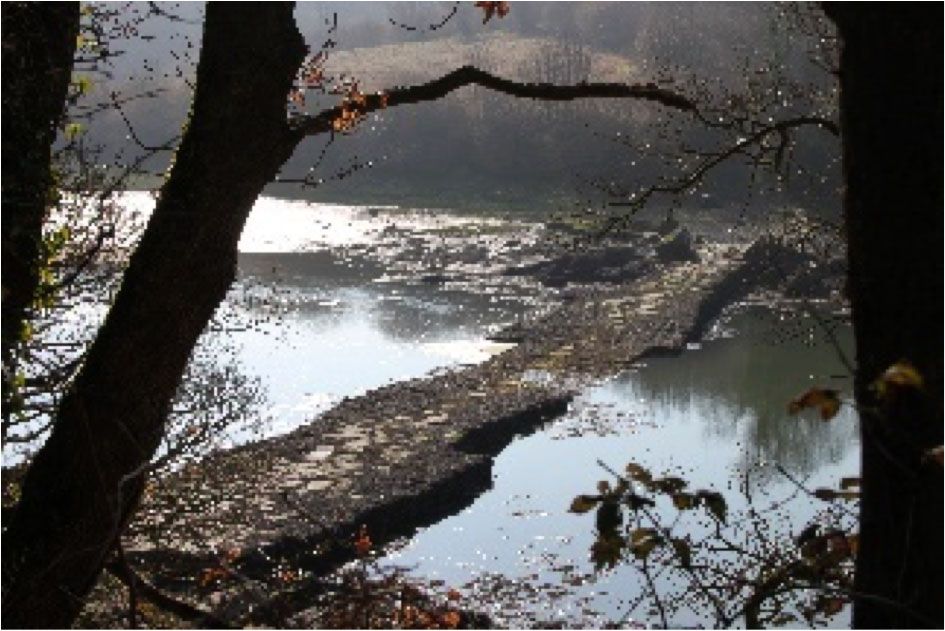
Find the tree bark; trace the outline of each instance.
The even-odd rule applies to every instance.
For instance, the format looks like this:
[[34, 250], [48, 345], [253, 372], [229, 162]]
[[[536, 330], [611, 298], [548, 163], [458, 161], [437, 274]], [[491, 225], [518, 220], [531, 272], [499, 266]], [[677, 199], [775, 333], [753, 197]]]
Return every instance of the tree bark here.
[[208, 3], [192, 115], [169, 177], [139, 245], [131, 259], [120, 290], [74, 384], [60, 406], [51, 435], [32, 463], [23, 485], [21, 500], [3, 540], [3, 624], [10, 627], [69, 627], [143, 492], [143, 469], [159, 445], [169, 404], [197, 339], [234, 278], [239, 235], [254, 201], [294, 148], [286, 122], [286, 96], [306, 49], [296, 28], [291, 3]]
[[[857, 355], [856, 398], [860, 408], [862, 453], [861, 547], [857, 563], [853, 623], [857, 628], [943, 626], [943, 477], [941, 467], [922, 460], [924, 450], [943, 443], [942, 350], [943, 154], [942, 5], [882, 4], [826, 5], [841, 35], [841, 118], [845, 180], [844, 207], [849, 249], [849, 281]], [[925, 380], [924, 392], [916, 396], [901, 396], [893, 403], [879, 401], [869, 385], [893, 363], [904, 359], [914, 364]]]
[[51, 190], [51, 148], [64, 110], [79, 26], [80, 3], [32, 3], [5, 3], [2, 16], [2, 124], [4, 129], [2, 144], [2, 322], [0, 328], [4, 393], [2, 400], [4, 421], [10, 413], [11, 382], [17, 370], [17, 348], [20, 342], [22, 325], [33, 300], [37, 285], [42, 228]]

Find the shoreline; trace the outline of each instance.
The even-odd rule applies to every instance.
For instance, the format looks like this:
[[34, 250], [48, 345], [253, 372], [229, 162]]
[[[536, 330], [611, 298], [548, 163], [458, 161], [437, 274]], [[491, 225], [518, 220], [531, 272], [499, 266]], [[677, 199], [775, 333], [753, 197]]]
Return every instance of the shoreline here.
[[[759, 286], [766, 268], [757, 256], [746, 256], [749, 247], [702, 246], [700, 263], [664, 264], [633, 283], [590, 290], [527, 325], [519, 344], [482, 364], [385, 386], [342, 402], [311, 423], [288, 434], [216, 454], [155, 485], [124, 541], [131, 562], [147, 567], [159, 588], [221, 603], [217, 609], [244, 623], [273, 624], [275, 612], [305, 609], [300, 599], [325, 573], [356, 557], [350, 541], [362, 524], [367, 526], [374, 544], [382, 546], [463, 509], [490, 487], [493, 459], [517, 434], [529, 432], [563, 413], [582, 383], [613, 374], [653, 353], [678, 352], [701, 335], [720, 310]], [[194, 580], [201, 570], [219, 562], [220, 554], [239, 548], [232, 568], [246, 579], [267, 584], [268, 603], [254, 602], [238, 580], [203, 589]], [[289, 586], [272, 584], [272, 573], [289, 565], [307, 577]]]

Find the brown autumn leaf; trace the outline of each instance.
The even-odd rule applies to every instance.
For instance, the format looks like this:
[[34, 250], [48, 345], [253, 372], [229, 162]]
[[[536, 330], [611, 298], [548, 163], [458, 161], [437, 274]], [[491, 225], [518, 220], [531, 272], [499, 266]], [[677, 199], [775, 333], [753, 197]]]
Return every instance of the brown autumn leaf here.
[[373, 545], [368, 532], [366, 525], [362, 525], [357, 533], [354, 544], [355, 549], [358, 554], [362, 556], [366, 555], [371, 549]]
[[841, 406], [838, 391], [831, 389], [815, 387], [808, 390], [793, 400], [788, 405], [788, 413], [793, 415], [805, 409], [811, 408], [819, 410], [820, 415], [822, 420], [827, 421], [835, 417]]
[[834, 598], [823, 598], [818, 604], [818, 609], [825, 615], [829, 617], [835, 615], [841, 611], [846, 603], [845, 599], [833, 597]]
[[600, 496], [579, 495], [573, 500], [568, 512], [579, 514], [583, 514], [591, 510], [596, 507], [597, 503], [601, 500]]
[[324, 72], [322, 68], [317, 66], [307, 68], [303, 80], [308, 87], [320, 87], [324, 79]]
[[681, 567], [686, 568], [691, 567], [691, 549], [689, 544], [686, 540], [678, 538], [671, 538], [670, 542], [676, 555], [679, 560]]
[[688, 484], [686, 481], [678, 477], [668, 476], [667, 477], [659, 478], [652, 481], [649, 486], [650, 488], [670, 495], [681, 492]]
[[837, 532], [826, 535], [829, 552], [835, 555], [840, 559], [848, 558], [854, 554], [848, 537], [841, 532]]
[[451, 601], [458, 601], [461, 597], [461, 593], [454, 588], [450, 588], [447, 593], [447, 599]]
[[838, 498], [839, 494], [838, 492], [832, 489], [826, 488], [818, 488], [813, 491], [813, 495], [817, 498], [823, 501], [831, 501]]
[[477, 1], [474, 6], [483, 10], [484, 13], [483, 24], [487, 23], [496, 13], [500, 18], [504, 18], [509, 12], [509, 7], [507, 2], [497, 1]]
[[630, 533], [630, 541], [629, 550], [640, 560], [646, 559], [653, 549], [654, 549], [663, 542], [655, 529], [649, 528], [638, 528]]
[[206, 587], [217, 582], [222, 579], [226, 578], [230, 573], [225, 569], [220, 567], [215, 567], [211, 568], [206, 568], [199, 574], [198, 583], [202, 587]]
[[715, 516], [722, 523], [726, 523], [727, 504], [723, 496], [719, 492], [704, 490], [698, 490], [695, 497], [704, 504], [711, 514]]
[[299, 107], [305, 107], [305, 97], [304, 92], [296, 88], [292, 88], [289, 92], [288, 96], [290, 101], [294, 104]]
[[850, 552], [852, 556], [856, 556], [858, 554], [859, 546], [859, 534], [852, 534], [847, 537], [847, 543], [849, 547]]
[[693, 508], [696, 504], [696, 500], [694, 496], [688, 493], [680, 492], [672, 495], [672, 500], [674, 507], [681, 511]]
[[855, 487], [859, 488], [861, 484], [861, 477], [845, 477], [840, 480], [840, 488], [846, 490]]
[[635, 463], [632, 462], [627, 464], [625, 469], [630, 478], [644, 484], [648, 484], [651, 482], [652, 478], [651, 474], [643, 467]]
[[441, 616], [441, 622], [443, 626], [447, 628], [454, 629], [458, 627], [461, 621], [461, 618], [459, 613], [455, 611], [448, 611]]

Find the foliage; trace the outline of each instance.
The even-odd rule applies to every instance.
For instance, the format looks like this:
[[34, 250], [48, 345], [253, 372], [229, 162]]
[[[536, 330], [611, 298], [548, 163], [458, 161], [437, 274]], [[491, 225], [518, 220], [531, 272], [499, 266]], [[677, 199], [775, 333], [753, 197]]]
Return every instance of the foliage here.
[[[633, 564], [645, 579], [647, 589], [627, 612], [627, 616], [646, 600], [663, 628], [673, 625], [674, 616], [688, 611], [697, 612], [700, 620], [714, 620], [715, 627], [727, 627], [743, 618], [748, 628], [794, 625], [801, 622], [811, 626], [826, 625], [846, 608], [854, 596], [854, 562], [859, 552], [858, 511], [861, 477], [843, 477], [834, 488], [808, 488], [783, 468], [777, 467], [786, 480], [812, 501], [827, 505], [810, 521], [797, 527], [797, 536], [783, 532], [785, 513], [780, 510], [787, 500], [756, 508], [749, 496], [746, 508], [732, 512], [724, 494], [710, 489], [691, 490], [687, 481], [676, 476], [658, 476], [635, 461], [627, 464], [623, 475], [600, 462], [617, 482], [599, 481], [598, 494], [576, 496], [569, 510], [580, 515], [595, 510], [596, 538], [589, 553], [598, 572], [623, 563]], [[890, 366], [873, 383], [872, 388], [882, 404], [922, 390], [924, 377], [905, 359]], [[806, 409], [816, 409], [824, 422], [835, 417], [842, 403], [839, 391], [814, 386], [788, 404], [788, 413], [796, 414]], [[925, 451], [921, 460], [942, 466], [942, 446]]]
[[825, 624], [844, 609], [852, 586], [852, 572], [858, 541], [849, 509], [842, 502], [858, 499], [849, 478], [841, 482], [840, 490], [824, 489], [809, 491], [798, 484], [797, 490], [828, 505], [795, 536], [783, 531], [781, 502], [732, 511], [723, 493], [708, 489], [690, 489], [687, 480], [674, 476], [659, 476], [637, 463], [630, 462], [622, 475], [599, 463], [616, 478], [616, 485], [601, 480], [598, 494], [577, 496], [570, 511], [583, 514], [595, 509], [596, 538], [589, 553], [598, 571], [610, 570], [618, 564], [630, 564], [638, 570], [647, 589], [631, 602], [627, 617], [648, 602], [651, 616], [661, 628], [674, 627], [691, 614], [717, 628], [729, 627], [743, 617], [750, 628], [795, 624], [802, 620], [811, 625]]

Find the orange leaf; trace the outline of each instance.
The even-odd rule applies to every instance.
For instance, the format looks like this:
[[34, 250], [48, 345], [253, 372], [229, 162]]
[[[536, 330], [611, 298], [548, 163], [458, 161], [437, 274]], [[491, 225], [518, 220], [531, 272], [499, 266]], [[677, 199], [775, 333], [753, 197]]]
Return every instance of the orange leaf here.
[[832, 419], [839, 411], [841, 404], [837, 390], [814, 387], [804, 393], [790, 402], [788, 406], [788, 413], [793, 415], [805, 409], [812, 408], [818, 409], [822, 420], [826, 421]]
[[217, 567], [213, 568], [205, 568], [201, 573], [198, 579], [198, 583], [201, 587], [205, 587], [214, 583], [221, 579], [226, 578], [228, 574], [227, 570]]
[[498, 1], [478, 1], [474, 6], [482, 9], [484, 13], [483, 24], [487, 23], [492, 18], [495, 13], [501, 18], [505, 17], [509, 12], [509, 7], [507, 2]]
[[448, 600], [455, 601], [459, 600], [462, 597], [459, 591], [453, 588], [451, 588], [447, 593]]
[[305, 104], [305, 97], [303, 92], [298, 89], [294, 88], [289, 91], [289, 100], [293, 103], [302, 108]]
[[369, 536], [366, 525], [362, 525], [359, 530], [354, 543], [355, 549], [359, 555], [365, 555], [372, 549], [372, 542]]
[[447, 628], [457, 628], [461, 621], [460, 614], [455, 611], [448, 611], [441, 616], [441, 621], [443, 625]]

